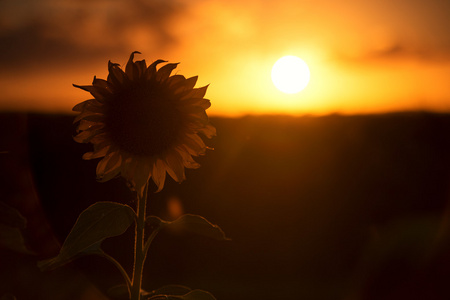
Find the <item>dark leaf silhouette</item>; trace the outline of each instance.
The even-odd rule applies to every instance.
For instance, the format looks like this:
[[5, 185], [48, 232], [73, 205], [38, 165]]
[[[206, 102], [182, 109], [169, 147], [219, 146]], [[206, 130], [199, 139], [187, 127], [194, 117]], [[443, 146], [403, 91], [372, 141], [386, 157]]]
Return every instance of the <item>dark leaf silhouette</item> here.
[[0, 201], [0, 247], [26, 254], [32, 254], [34, 253], [27, 248], [22, 233], [21, 229], [24, 229], [26, 226], [26, 219], [15, 209], [11, 207], [5, 203]]
[[32, 254], [34, 253], [26, 248], [24, 237], [23, 239], [22, 232], [17, 228], [0, 224], [0, 247], [26, 254]]
[[43, 270], [56, 268], [69, 262], [79, 255], [88, 254], [97, 254], [101, 253], [100, 245], [104, 239], [116, 236], [123, 234], [135, 219], [135, 214], [132, 208], [126, 205], [110, 202], [99, 202], [92, 205], [80, 214], [74, 226], [65, 241], [58, 256], [51, 259], [39, 262], [38, 266]]
[[180, 217], [173, 222], [169, 222], [166, 226], [169, 230], [180, 231], [185, 231], [215, 239], [220, 240], [229, 240], [225, 235], [225, 234], [219, 226], [213, 224], [203, 217], [198, 215], [189, 214], [185, 214]]
[[193, 290], [188, 287], [180, 285], [166, 285], [151, 292], [148, 296], [163, 295], [184, 295], [192, 291]]
[[159, 289], [154, 292], [170, 291], [179, 292], [184, 292], [184, 294], [170, 294], [152, 293], [147, 296], [143, 296], [145, 300], [157, 300], [161, 299], [170, 300], [216, 300], [216, 298], [209, 292], [197, 289], [195, 290], [190, 290], [189, 288], [181, 286], [171, 285], [172, 286], [167, 286]]
[[24, 229], [26, 226], [26, 220], [17, 210], [3, 202], [0, 201], [0, 223], [9, 226], [17, 228]]

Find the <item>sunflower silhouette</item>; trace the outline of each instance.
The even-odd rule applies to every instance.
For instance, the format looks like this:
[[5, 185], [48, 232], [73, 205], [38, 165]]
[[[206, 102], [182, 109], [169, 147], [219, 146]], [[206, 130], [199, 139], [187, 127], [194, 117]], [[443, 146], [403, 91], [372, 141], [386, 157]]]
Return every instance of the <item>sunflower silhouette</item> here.
[[216, 129], [210, 124], [206, 111], [210, 106], [210, 101], [204, 98], [208, 86], [194, 88], [198, 76], [187, 78], [181, 75], [171, 75], [172, 71], [177, 67], [178, 63], [168, 63], [157, 69], [158, 65], [167, 61], [157, 60], [148, 66], [144, 60], [134, 62], [134, 55], [140, 52], [132, 52], [124, 71], [115, 63], [108, 62], [109, 75], [106, 80], [94, 78], [92, 85], [86, 86], [73, 85], [90, 93], [95, 98], [76, 104], [73, 110], [80, 113], [73, 122], [78, 123], [74, 140], [81, 143], [93, 143], [94, 150], [83, 155], [86, 160], [102, 158], [97, 167], [96, 172], [98, 181], [104, 182], [118, 176], [125, 178], [132, 189], [142, 195], [146, 184], [152, 178], [159, 192], [164, 187], [166, 172], [177, 182], [182, 182], [185, 178], [185, 168], [198, 168], [199, 164], [192, 157], [203, 155], [208, 148], [198, 134], [211, 138], [216, 134]]

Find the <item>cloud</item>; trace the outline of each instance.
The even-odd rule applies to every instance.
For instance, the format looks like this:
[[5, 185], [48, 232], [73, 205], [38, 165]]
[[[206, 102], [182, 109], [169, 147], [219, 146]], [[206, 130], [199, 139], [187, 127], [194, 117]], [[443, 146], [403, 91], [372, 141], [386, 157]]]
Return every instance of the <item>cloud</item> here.
[[110, 56], [118, 52], [130, 52], [144, 46], [145, 50], [163, 49], [177, 42], [175, 38], [168, 29], [168, 24], [185, 9], [185, 4], [176, 0], [135, 0], [127, 1], [109, 0], [87, 1], [51, 0], [34, 1], [30, 0], [23, 1], [5, 0], [0, 3], [0, 63], [6, 67], [18, 67], [27, 65], [34, 62], [60, 63], [70, 58], [74, 60]]
[[272, 53], [316, 44], [327, 52], [334, 52], [343, 59], [394, 59], [408, 56], [420, 59], [441, 59], [449, 56], [450, 42], [448, 31], [450, 19], [445, 16], [450, 5], [434, 0], [425, 5], [420, 0], [412, 0], [411, 5], [400, 1], [362, 2], [354, 0], [345, 0], [341, 2], [279, 1], [266, 1], [263, 6], [260, 0], [239, 1], [235, 0], [128, 0], [83, 0], [79, 1], [63, 0], [1, 0], [0, 5], [0, 62], [4, 68], [38, 65], [85, 62], [123, 57], [135, 50], [145, 53], [145, 57], [156, 57], [168, 49], [192, 53], [198, 56], [228, 56], [237, 55], [245, 50]]
[[411, 40], [394, 40], [391, 44], [387, 44], [383, 47], [375, 47], [365, 43], [365, 47], [359, 47], [354, 45], [336, 50], [335, 58], [341, 61], [354, 64], [386, 62], [411, 61], [426, 63], [433, 63], [450, 62], [450, 44], [440, 43], [442, 44], [429, 44], [425, 43], [421, 44], [415, 43]]

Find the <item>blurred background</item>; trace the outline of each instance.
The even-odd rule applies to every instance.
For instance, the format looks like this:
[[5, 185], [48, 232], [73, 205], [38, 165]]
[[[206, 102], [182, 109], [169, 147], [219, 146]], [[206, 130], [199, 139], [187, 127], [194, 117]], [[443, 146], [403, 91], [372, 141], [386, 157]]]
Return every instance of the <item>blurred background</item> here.
[[[0, 248], [0, 296], [9, 293], [20, 299], [108, 299], [108, 288], [121, 283], [121, 276], [112, 265], [98, 257], [85, 257], [55, 271], [41, 273], [35, 261], [54, 256], [82, 210], [97, 201], [113, 201], [133, 205], [133, 196], [120, 178], [103, 184], [95, 182], [96, 161], [82, 161], [81, 156], [92, 147], [75, 143], [72, 106], [90, 97], [86, 92], [73, 88], [71, 84], [89, 85], [94, 77], [106, 78], [108, 60], [124, 65], [132, 51], [143, 52], [136, 59], [180, 61], [177, 72], [188, 77], [199, 75], [198, 86], [210, 84], [206, 96], [213, 103], [208, 112], [219, 135], [206, 143], [216, 149], [199, 158], [202, 168], [187, 171], [187, 180], [179, 185], [169, 178], [162, 192], [150, 195], [150, 211], [164, 219], [181, 212], [200, 214], [223, 229], [231, 241], [224, 242], [191, 235], [162, 232], [151, 247], [144, 277], [144, 288], [149, 291], [167, 284], [180, 284], [209, 291], [219, 299], [449, 299], [450, 263], [449, 201], [450, 197], [450, 85], [450, 42], [448, 13], [450, 4], [443, 1], [248, 1], [143, 1], [7, 1], [0, 1], [0, 164], [0, 200], [20, 211], [28, 221], [23, 233], [32, 255]], [[305, 90], [293, 95], [282, 94], [271, 84], [270, 71], [278, 57], [297, 54], [310, 66], [311, 80]], [[131, 269], [132, 231], [104, 242], [104, 249]]]
[[[141, 51], [136, 60], [145, 59], [149, 62], [159, 59], [180, 63], [178, 72], [186, 76], [199, 75], [199, 86], [210, 84], [208, 96], [215, 101], [210, 113], [221, 115], [236, 115], [262, 113], [316, 114], [385, 112], [395, 110], [419, 110], [448, 111], [450, 90], [448, 83], [450, 72], [450, 19], [448, 15], [450, 4], [446, 1], [399, 0], [366, 1], [350, 0], [338, 1], [271, 1], [251, 0], [243, 2], [236, 0], [133, 0], [129, 1], [113, 0], [78, 1], [56, 0], [1, 0], [0, 5], [0, 89], [0, 108], [7, 109], [24, 108], [35, 111], [67, 112], [86, 95], [83, 91], [72, 88], [71, 83], [82, 85], [90, 84], [94, 75], [100, 78], [106, 78], [108, 60], [124, 65], [132, 51]], [[297, 55], [308, 64], [311, 72], [311, 80], [307, 88], [299, 94], [287, 95], [280, 92], [271, 84], [270, 71], [276, 60], [285, 55]]]
[[[150, 250], [144, 277], [144, 289], [151, 290], [167, 284], [181, 284], [210, 291], [219, 299], [445, 299], [449, 296], [448, 283], [450, 277], [449, 190], [450, 172], [450, 115], [417, 112], [351, 116], [330, 115], [321, 117], [252, 116], [236, 118], [212, 118], [211, 122], [217, 127], [218, 135], [208, 144], [216, 149], [197, 159], [203, 166], [196, 170], [187, 170], [187, 180], [180, 185], [169, 178], [162, 192], [150, 195], [149, 211], [165, 219], [182, 212], [202, 215], [223, 229], [231, 241], [218, 241], [187, 234], [160, 233]], [[81, 161], [81, 155], [91, 149], [89, 145], [75, 143], [72, 139], [73, 129], [71, 116], [32, 114], [2, 114], [2, 142], [9, 151], [0, 156], [3, 170], [1, 184], [2, 200], [19, 210], [29, 220], [25, 232], [28, 246], [36, 255], [21, 254], [5, 249], [1, 250], [1, 272], [0, 291], [14, 293], [21, 299], [106, 299], [108, 288], [121, 283], [121, 277], [115, 268], [102, 258], [85, 257], [54, 271], [42, 273], [36, 268], [36, 260], [55, 256], [81, 211], [97, 201], [113, 201], [134, 206], [134, 197], [120, 178], [102, 184], [95, 181], [96, 161]], [[104, 241], [104, 250], [118, 258], [130, 271], [132, 264], [132, 229], [123, 236]]]

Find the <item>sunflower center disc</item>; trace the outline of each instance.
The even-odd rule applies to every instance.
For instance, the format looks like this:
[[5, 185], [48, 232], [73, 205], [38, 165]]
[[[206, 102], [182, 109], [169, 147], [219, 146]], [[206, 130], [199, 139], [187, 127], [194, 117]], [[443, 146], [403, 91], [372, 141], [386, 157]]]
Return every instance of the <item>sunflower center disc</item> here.
[[166, 150], [173, 145], [179, 134], [181, 128], [182, 120], [180, 113], [175, 106], [176, 98], [170, 91], [160, 86], [153, 86], [148, 84], [141, 86], [137, 85], [128, 88], [114, 95], [106, 104], [105, 119], [105, 125], [112, 141], [123, 150], [129, 153], [137, 155], [156, 155], [161, 154]]

